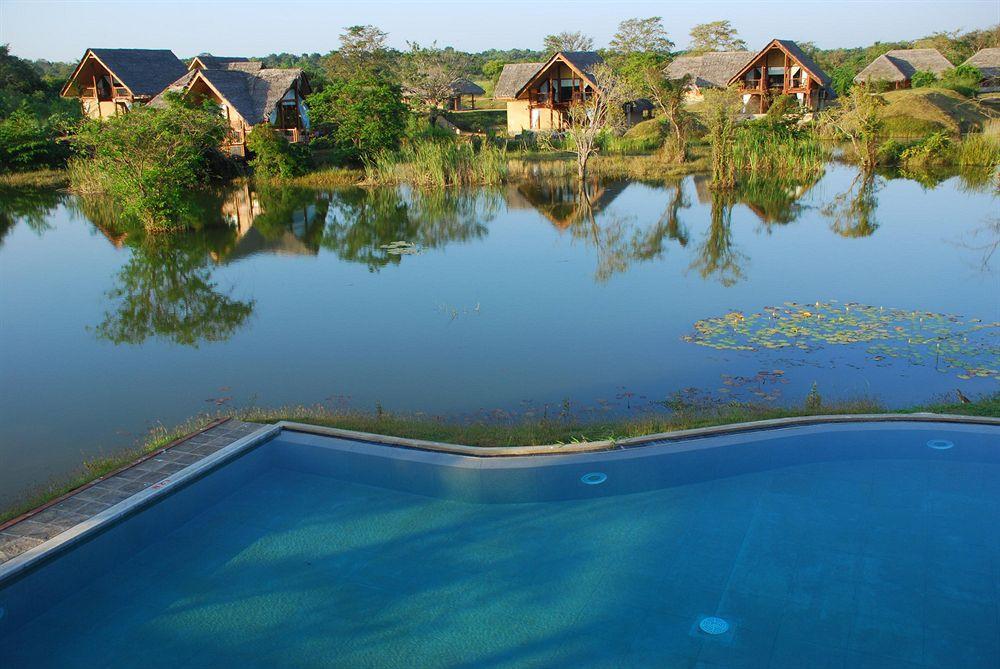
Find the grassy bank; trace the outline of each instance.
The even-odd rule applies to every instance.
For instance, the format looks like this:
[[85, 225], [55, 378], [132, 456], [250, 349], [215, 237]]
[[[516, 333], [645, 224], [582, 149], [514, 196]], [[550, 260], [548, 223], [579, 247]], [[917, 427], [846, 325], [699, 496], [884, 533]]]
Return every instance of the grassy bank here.
[[0, 173], [0, 187], [21, 188], [61, 188], [69, 186], [69, 172], [64, 169], [43, 169], [34, 171], [22, 172]]
[[888, 409], [879, 401], [869, 398], [823, 402], [808, 402], [798, 406], [780, 407], [746, 404], [699, 406], [674, 406], [671, 410], [654, 411], [631, 416], [589, 420], [555, 408], [552, 417], [540, 419], [494, 419], [463, 422], [400, 413], [329, 409], [321, 406], [299, 406], [268, 409], [258, 408], [223, 414], [197, 416], [173, 428], [158, 426], [141, 442], [132, 448], [90, 460], [72, 475], [38, 489], [20, 502], [0, 511], [0, 522], [17, 516], [65, 493], [127, 465], [185, 435], [228, 415], [252, 422], [269, 423], [285, 420], [378, 434], [475, 446], [500, 447], [551, 444], [623, 439], [656, 433], [779, 418], [825, 415], [900, 413], [928, 412], [1000, 418], [1000, 392], [966, 403], [951, 403], [945, 400], [902, 409]]

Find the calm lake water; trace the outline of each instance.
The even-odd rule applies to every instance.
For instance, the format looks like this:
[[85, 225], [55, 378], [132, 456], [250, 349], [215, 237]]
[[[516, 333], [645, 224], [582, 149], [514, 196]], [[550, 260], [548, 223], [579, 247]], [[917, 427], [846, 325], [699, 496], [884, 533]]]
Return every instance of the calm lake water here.
[[954, 176], [933, 184], [884, 176], [862, 183], [852, 168], [831, 164], [816, 184], [754, 186], [727, 198], [714, 197], [701, 176], [668, 183], [594, 182], [583, 201], [569, 183], [541, 178], [500, 189], [423, 194], [406, 189], [320, 191], [235, 189], [199, 204], [200, 231], [156, 241], [115, 232], [108, 203], [37, 190], [0, 193], [0, 503], [78, 465], [82, 459], [130, 445], [156, 423], [174, 424], [198, 412], [255, 405], [314, 404], [416, 412], [460, 418], [664, 410], [654, 403], [674, 396], [693, 403], [735, 398], [780, 404], [801, 402], [814, 382], [824, 399], [871, 394], [896, 407], [960, 390], [969, 395], [996, 390], [1000, 360], [1000, 269], [998, 197], [991, 184]]

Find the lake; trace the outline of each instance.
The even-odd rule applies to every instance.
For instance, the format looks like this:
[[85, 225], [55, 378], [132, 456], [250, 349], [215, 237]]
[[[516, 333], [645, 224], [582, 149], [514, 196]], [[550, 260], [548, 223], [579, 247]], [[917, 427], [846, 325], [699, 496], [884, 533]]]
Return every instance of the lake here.
[[752, 184], [730, 195], [714, 194], [700, 175], [669, 182], [593, 181], [582, 198], [570, 182], [539, 177], [500, 188], [427, 193], [406, 189], [316, 191], [236, 186], [194, 207], [195, 232], [155, 240], [119, 231], [110, 202], [45, 191], [0, 192], [0, 463], [0, 503], [78, 466], [82, 460], [131, 445], [156, 423], [175, 424], [194, 414], [258, 405], [317, 404], [421, 413], [461, 420], [662, 410], [659, 401], [800, 403], [814, 385], [824, 399], [872, 395], [893, 406], [997, 390], [999, 374], [1000, 218], [995, 183], [958, 176], [918, 180], [884, 175], [866, 183], [850, 166], [831, 164], [814, 184]]

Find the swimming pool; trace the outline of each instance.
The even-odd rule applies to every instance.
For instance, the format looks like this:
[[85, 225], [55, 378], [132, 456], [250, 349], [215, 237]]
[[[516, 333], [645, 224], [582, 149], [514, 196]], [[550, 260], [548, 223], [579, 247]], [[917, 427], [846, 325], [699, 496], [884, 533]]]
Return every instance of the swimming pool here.
[[909, 422], [818, 425], [718, 435], [598, 453], [482, 458], [352, 441], [287, 430], [63, 553], [0, 584], [0, 666], [221, 666], [468, 667], [490, 666], [783, 667], [987, 667], [1000, 665], [1000, 532], [1000, 439], [997, 426]]

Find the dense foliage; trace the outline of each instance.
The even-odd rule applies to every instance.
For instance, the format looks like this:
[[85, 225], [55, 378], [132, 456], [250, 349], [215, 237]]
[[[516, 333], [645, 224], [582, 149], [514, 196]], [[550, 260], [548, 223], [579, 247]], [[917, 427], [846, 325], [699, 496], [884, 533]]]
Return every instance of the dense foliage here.
[[309, 150], [306, 144], [299, 143], [293, 144], [289, 143], [286, 138], [267, 124], [255, 126], [247, 137], [247, 147], [251, 154], [250, 163], [255, 175], [262, 177], [289, 178], [302, 175], [307, 172], [310, 166]]
[[397, 149], [405, 132], [409, 111], [402, 99], [402, 90], [399, 84], [377, 75], [362, 71], [350, 78], [331, 81], [324, 90], [308, 98], [312, 122], [319, 131], [326, 134], [342, 159], [350, 161], [358, 161], [379, 152]]
[[213, 174], [212, 164], [218, 157], [218, 148], [228, 128], [215, 109], [189, 107], [177, 100], [171, 100], [167, 108], [138, 107], [129, 113], [100, 121], [88, 121], [81, 125], [73, 141], [82, 155], [75, 162], [71, 177], [76, 188], [105, 192], [113, 196], [122, 216], [141, 221], [148, 230], [179, 228], [191, 206], [189, 190], [207, 184]]

